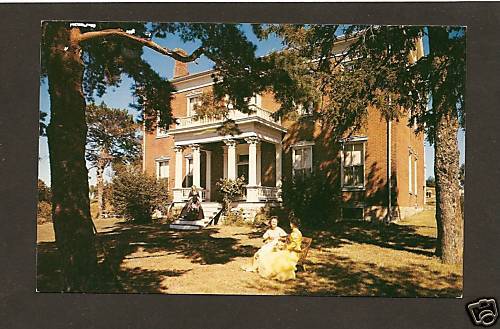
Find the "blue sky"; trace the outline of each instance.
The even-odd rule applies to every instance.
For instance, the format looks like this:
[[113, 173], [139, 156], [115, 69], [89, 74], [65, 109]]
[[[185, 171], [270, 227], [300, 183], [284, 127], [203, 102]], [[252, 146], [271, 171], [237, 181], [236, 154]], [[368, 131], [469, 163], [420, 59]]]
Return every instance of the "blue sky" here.
[[[122, 83], [119, 87], [113, 88], [108, 88], [107, 93], [101, 98], [97, 98], [96, 102], [104, 101], [110, 107], [127, 109], [134, 114], [138, 114], [128, 105], [134, 102], [130, 90], [132, 82], [129, 78], [124, 78]], [[163, 78], [172, 78], [174, 61], [170, 58], [159, 54], [145, 47], [143, 57]], [[44, 137], [39, 138], [39, 164], [38, 177], [50, 185], [50, 172], [47, 139]], [[244, 24], [244, 30], [248, 38], [257, 46], [257, 56], [264, 55], [270, 51], [280, 49], [282, 46], [278, 39], [272, 38], [265, 41], [260, 41], [252, 34], [250, 25]], [[177, 36], [169, 36], [168, 38], [155, 40], [161, 45], [170, 48], [183, 48], [189, 53], [193, 51], [197, 47], [196, 43], [183, 43]], [[48, 91], [48, 86], [45, 80], [40, 83], [40, 109], [44, 112], [49, 113], [50, 109], [50, 103]], [[212, 62], [203, 56], [196, 61], [189, 64], [190, 73], [194, 73], [207, 70], [212, 68]], [[426, 143], [425, 147], [426, 169], [426, 177], [433, 176], [433, 170], [434, 148]], [[460, 163], [465, 162], [465, 135], [464, 131], [460, 131], [458, 137], [460, 156]], [[90, 170], [90, 183], [95, 185], [95, 172]], [[424, 45], [427, 49], [427, 43], [424, 39]]]

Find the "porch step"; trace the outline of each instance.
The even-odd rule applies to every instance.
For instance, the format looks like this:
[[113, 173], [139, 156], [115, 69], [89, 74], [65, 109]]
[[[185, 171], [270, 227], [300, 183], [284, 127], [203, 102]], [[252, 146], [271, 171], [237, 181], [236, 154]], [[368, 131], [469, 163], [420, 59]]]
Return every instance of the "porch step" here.
[[174, 221], [168, 226], [172, 229], [181, 230], [193, 230], [200, 229], [206, 227], [213, 218], [222, 208], [221, 204], [214, 202], [202, 202], [202, 207], [205, 215], [204, 219], [196, 221], [187, 221], [179, 219]]

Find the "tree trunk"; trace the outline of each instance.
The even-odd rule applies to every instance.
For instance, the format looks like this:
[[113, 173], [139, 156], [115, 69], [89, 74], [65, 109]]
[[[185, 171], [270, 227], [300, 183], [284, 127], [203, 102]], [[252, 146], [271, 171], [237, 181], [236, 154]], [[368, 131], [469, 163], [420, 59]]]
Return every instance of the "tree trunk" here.
[[436, 254], [440, 256], [445, 264], [461, 264], [463, 260], [463, 219], [460, 200], [459, 171], [459, 155], [457, 139], [457, 134], [459, 126], [457, 117], [451, 113], [441, 116], [436, 125], [435, 156], [435, 162], [434, 166], [436, 183], [436, 216], [438, 227], [438, 242]]
[[435, 134], [434, 138], [435, 148], [434, 168], [436, 189], [436, 206], [437, 238], [436, 255], [440, 256], [443, 262], [449, 264], [461, 264], [463, 260], [463, 219], [460, 199], [459, 170], [459, 153], [457, 137], [459, 126], [458, 116], [455, 104], [447, 99], [446, 74], [446, 69], [437, 70], [441, 63], [447, 60], [446, 55], [449, 50], [449, 35], [445, 27], [429, 27], [429, 35], [430, 57], [434, 59], [435, 71], [442, 73], [435, 85], [432, 96], [432, 105], [435, 117]]
[[63, 272], [67, 291], [85, 291], [89, 289], [97, 263], [94, 232], [90, 211], [88, 180], [88, 173], [85, 160], [85, 148], [87, 127], [85, 117], [85, 103], [82, 90], [83, 64], [80, 55], [81, 50], [74, 37], [80, 32], [76, 29], [68, 30], [61, 23], [55, 32], [52, 40], [47, 68], [51, 109], [51, 118], [47, 130], [50, 159], [52, 195], [52, 214], [57, 247], [60, 253]]

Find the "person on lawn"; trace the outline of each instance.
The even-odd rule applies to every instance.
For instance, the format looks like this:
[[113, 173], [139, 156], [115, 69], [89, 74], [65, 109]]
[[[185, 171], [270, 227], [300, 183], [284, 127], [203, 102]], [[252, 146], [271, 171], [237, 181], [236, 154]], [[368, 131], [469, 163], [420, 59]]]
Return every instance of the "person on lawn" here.
[[263, 240], [264, 244], [254, 255], [253, 259], [252, 266], [248, 267], [241, 267], [246, 271], [252, 272], [257, 271], [261, 257], [266, 254], [273, 252], [273, 250], [287, 235], [283, 229], [278, 226], [278, 218], [274, 216], [271, 219], [269, 223], [269, 227], [266, 231], [263, 236]]
[[188, 201], [183, 208], [180, 215], [180, 218], [190, 221], [202, 220], [204, 217], [204, 213], [201, 204], [201, 199], [197, 190], [196, 186], [193, 185], [189, 194]]
[[295, 279], [296, 266], [300, 256], [302, 240], [302, 234], [298, 228], [297, 223], [292, 219], [290, 223], [291, 232], [285, 244], [277, 244], [275, 248], [270, 252], [264, 254], [259, 258], [257, 270], [260, 276], [269, 279], [275, 279], [279, 281], [286, 281], [291, 279]]

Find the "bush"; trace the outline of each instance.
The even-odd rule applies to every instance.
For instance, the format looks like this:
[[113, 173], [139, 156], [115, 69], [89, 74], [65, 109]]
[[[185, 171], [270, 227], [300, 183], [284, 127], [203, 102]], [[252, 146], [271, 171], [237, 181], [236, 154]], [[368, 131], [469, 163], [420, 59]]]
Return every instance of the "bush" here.
[[282, 193], [283, 205], [287, 211], [293, 213], [299, 220], [302, 225], [312, 227], [322, 226], [336, 219], [339, 213], [340, 199], [339, 189], [337, 184], [333, 184], [320, 172], [307, 175], [298, 175], [290, 179], [284, 179], [282, 187]]
[[125, 167], [118, 171], [113, 179], [112, 205], [116, 212], [122, 214], [126, 219], [138, 222], [148, 222], [152, 220], [152, 215], [155, 209], [163, 211], [168, 207], [168, 187], [165, 181], [158, 181], [153, 177], [147, 175], [141, 172], [141, 170], [133, 166]]
[[49, 202], [45, 201], [39, 201], [37, 207], [37, 224], [41, 224], [52, 221], [51, 205]]
[[234, 180], [230, 179], [225, 179], [221, 178], [216, 184], [218, 191], [222, 194], [223, 200], [223, 206], [224, 212], [226, 215], [231, 206], [231, 203], [236, 200], [236, 198], [244, 194], [244, 187], [245, 183], [244, 181], [244, 177], [239, 177]]
[[243, 209], [236, 209], [238, 210], [234, 210], [228, 211], [227, 215], [224, 218], [224, 224], [231, 225], [242, 226], [247, 224], [244, 219], [243, 214]]

